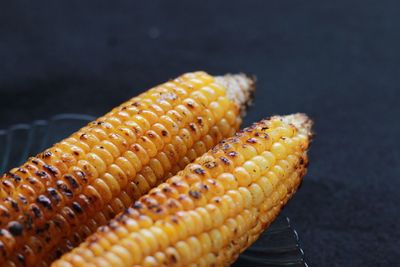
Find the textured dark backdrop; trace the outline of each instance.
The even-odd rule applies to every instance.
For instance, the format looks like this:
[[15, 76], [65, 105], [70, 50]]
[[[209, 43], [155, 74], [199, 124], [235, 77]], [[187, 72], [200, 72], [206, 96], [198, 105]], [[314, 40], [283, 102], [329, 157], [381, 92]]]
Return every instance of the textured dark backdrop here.
[[203, 69], [213, 74], [241, 71], [258, 75], [258, 92], [255, 105], [246, 118], [246, 124], [265, 116], [300, 111], [310, 114], [315, 120], [316, 139], [312, 146], [309, 172], [301, 189], [285, 211], [292, 219], [299, 232], [308, 261], [313, 266], [399, 266], [400, 230], [398, 213], [400, 180], [400, 92], [400, 21], [398, 1], [333, 1], [329, 3], [317, 1], [232, 1], [221, 3], [214, 1], [151, 1], [108, 2], [100, 1], [6, 1], [0, 3], [0, 128], [65, 112], [70, 112], [100, 115], [143, 89], [188, 71]]

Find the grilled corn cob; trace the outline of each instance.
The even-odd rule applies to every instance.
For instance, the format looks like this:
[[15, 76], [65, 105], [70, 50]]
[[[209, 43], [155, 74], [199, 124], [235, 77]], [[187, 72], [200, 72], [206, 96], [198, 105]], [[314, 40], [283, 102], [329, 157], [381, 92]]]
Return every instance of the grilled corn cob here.
[[311, 136], [311, 122], [303, 113], [281, 117], [275, 116], [268, 120], [264, 120], [225, 140], [174, 176], [150, 191], [147, 195], [143, 196], [122, 214], [101, 228], [78, 247], [54, 263], [53, 267], [94, 266], [226, 266], [235, 261], [239, 254], [256, 240], [264, 229], [274, 220], [282, 208], [298, 187], [307, 167], [307, 151]]
[[0, 265], [21, 265], [34, 266], [45, 265], [80, 243], [87, 236], [127, 207], [153, 187], [174, 174], [225, 137], [233, 135], [241, 121], [238, 111], [248, 102], [253, 83], [245, 75], [228, 75], [220, 77], [213, 77], [203, 72], [196, 72], [187, 74], [156, 87], [124, 103], [105, 115], [18, 167], [3, 175], [0, 186]]

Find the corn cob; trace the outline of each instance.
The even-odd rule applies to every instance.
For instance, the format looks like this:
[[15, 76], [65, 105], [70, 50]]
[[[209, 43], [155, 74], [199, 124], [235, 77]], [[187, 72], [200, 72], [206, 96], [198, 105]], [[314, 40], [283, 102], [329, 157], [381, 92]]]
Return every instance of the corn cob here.
[[0, 186], [0, 265], [9, 266], [19, 265], [36, 266], [44, 265], [72, 248], [106, 222], [127, 207], [153, 187], [174, 174], [225, 137], [232, 136], [242, 122], [238, 113], [248, 100], [253, 85], [252, 81], [243, 75], [229, 75], [215, 78], [203, 72], [187, 74], [152, 89], [128, 101], [37, 156], [31, 158], [24, 164], [3, 175]]
[[268, 120], [264, 120], [225, 140], [174, 176], [150, 191], [147, 195], [143, 196], [122, 214], [102, 227], [77, 248], [54, 263], [53, 267], [96, 266], [228, 266], [237, 258], [240, 253], [254, 242], [265, 228], [274, 220], [282, 208], [297, 189], [306, 170], [308, 160], [306, 155], [311, 137], [311, 122], [303, 113], [281, 117], [275, 116]]

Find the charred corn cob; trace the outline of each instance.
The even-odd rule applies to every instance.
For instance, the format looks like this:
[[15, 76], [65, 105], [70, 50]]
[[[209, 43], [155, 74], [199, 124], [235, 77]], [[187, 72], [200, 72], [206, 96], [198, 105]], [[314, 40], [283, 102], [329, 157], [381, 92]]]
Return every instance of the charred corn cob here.
[[44, 265], [74, 247], [87, 236], [131, 204], [151, 188], [174, 174], [225, 137], [233, 135], [239, 126], [241, 120], [238, 113], [248, 100], [253, 84], [245, 75], [229, 75], [215, 78], [203, 72], [187, 74], [156, 87], [124, 103], [105, 115], [20, 166], [3, 175], [0, 186], [0, 265], [17, 265], [37, 266]]
[[256, 240], [264, 229], [275, 219], [281, 209], [298, 188], [307, 166], [307, 151], [311, 136], [311, 121], [303, 114], [296, 114], [262, 121], [225, 140], [174, 176], [150, 191], [147, 195], [143, 196], [122, 214], [101, 228], [78, 247], [54, 263], [53, 267], [94, 266], [226, 266], [235, 261], [239, 254]]

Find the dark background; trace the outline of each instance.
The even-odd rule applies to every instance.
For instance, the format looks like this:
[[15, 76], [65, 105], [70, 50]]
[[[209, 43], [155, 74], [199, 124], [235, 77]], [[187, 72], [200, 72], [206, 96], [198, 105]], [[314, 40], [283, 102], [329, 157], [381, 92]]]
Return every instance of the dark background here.
[[100, 115], [144, 89], [188, 71], [205, 70], [212, 74], [243, 71], [258, 76], [258, 91], [255, 104], [244, 121], [246, 125], [265, 116], [303, 111], [315, 119], [316, 137], [311, 149], [311, 162], [308, 174], [301, 189], [285, 211], [297, 229], [310, 266], [399, 266], [400, 246], [400, 227], [398, 214], [400, 178], [400, 92], [400, 11], [398, 1], [310, 1], [231, 1], [222, 2], [212, 1], [136, 1], [39, 1], [3, 1], [0, 5], [0, 128], [6, 128], [12, 124], [47, 118], [55, 114], [69, 112]]

